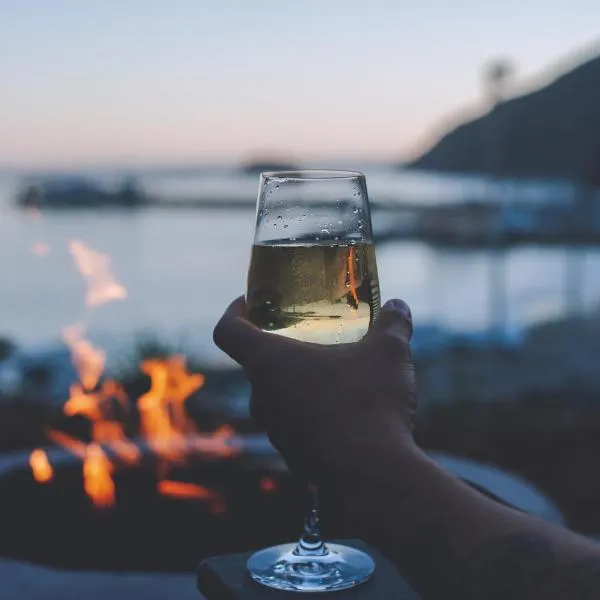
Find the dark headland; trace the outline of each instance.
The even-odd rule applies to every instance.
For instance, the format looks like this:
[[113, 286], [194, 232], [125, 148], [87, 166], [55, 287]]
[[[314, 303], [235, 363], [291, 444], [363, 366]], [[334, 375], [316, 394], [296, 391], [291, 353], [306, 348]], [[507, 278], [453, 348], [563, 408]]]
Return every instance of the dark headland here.
[[544, 177], [585, 180], [600, 186], [600, 54], [596, 56], [559, 75], [549, 83], [532, 92], [504, 101], [484, 115], [459, 125], [444, 135], [427, 151], [406, 166], [420, 169], [461, 173], [488, 173], [486, 146], [491, 138], [500, 151], [495, 153], [497, 174], [506, 177]]

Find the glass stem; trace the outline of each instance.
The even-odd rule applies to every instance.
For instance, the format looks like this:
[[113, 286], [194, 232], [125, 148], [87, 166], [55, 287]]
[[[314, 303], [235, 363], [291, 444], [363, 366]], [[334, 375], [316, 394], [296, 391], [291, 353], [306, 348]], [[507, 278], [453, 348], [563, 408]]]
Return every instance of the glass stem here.
[[322, 556], [327, 555], [329, 551], [321, 537], [318, 509], [318, 495], [316, 486], [312, 483], [309, 483], [309, 494], [310, 502], [309, 511], [305, 519], [303, 531], [302, 535], [293, 553], [300, 556]]

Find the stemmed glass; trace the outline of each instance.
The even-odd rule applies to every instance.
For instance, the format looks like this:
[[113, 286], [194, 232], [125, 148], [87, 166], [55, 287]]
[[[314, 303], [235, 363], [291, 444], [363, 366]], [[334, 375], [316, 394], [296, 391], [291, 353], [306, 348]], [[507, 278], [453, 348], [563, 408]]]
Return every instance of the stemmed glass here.
[[[305, 341], [327, 344], [355, 342], [363, 337], [380, 309], [380, 297], [369, 205], [364, 175], [356, 172], [314, 170], [262, 174], [257, 203], [255, 236], [248, 277], [247, 303], [249, 319], [263, 330]], [[367, 554], [351, 547], [323, 542], [320, 532], [316, 488], [311, 484], [311, 507], [299, 542], [264, 549], [252, 555], [247, 564], [249, 574], [257, 582], [276, 589], [306, 592], [332, 591], [350, 588], [367, 580], [373, 574], [374, 562]]]

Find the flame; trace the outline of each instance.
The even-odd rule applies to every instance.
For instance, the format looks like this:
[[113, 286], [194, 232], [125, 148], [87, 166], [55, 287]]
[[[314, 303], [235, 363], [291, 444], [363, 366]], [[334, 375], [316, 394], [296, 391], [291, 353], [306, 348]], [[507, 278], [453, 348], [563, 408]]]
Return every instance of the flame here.
[[87, 281], [86, 306], [91, 307], [99, 306], [112, 301], [127, 298], [127, 289], [115, 279], [111, 269], [109, 256], [95, 251], [87, 246], [81, 240], [70, 240], [69, 245], [69, 250], [79, 271]]
[[[84, 490], [95, 506], [99, 508], [108, 508], [114, 505], [115, 495], [115, 487], [112, 477], [114, 470], [114, 466], [108, 458], [98, 443], [94, 442], [88, 444], [60, 431], [52, 429], [46, 432], [47, 437], [56, 444], [67, 449], [83, 461], [83, 470]], [[122, 439], [109, 439], [109, 445], [121, 459], [130, 464], [138, 463], [140, 456], [139, 448], [123, 436]]]
[[45, 257], [50, 253], [51, 249], [48, 245], [40, 241], [36, 241], [32, 246], [31, 249], [34, 254], [39, 257]]
[[[240, 449], [229, 442], [234, 441], [235, 435], [234, 429], [228, 425], [221, 425], [214, 433], [211, 437], [214, 447], [212, 450], [214, 454], [218, 455], [220, 457], [230, 457], [238, 453]], [[208, 448], [203, 451], [207, 452]]]
[[99, 442], [105, 442], [122, 461], [130, 466], [139, 463], [141, 456], [140, 449], [125, 436], [123, 424], [115, 421], [103, 421], [94, 424], [93, 435], [95, 440]]
[[156, 453], [160, 456], [173, 462], [180, 461], [185, 457], [175, 442], [196, 431], [195, 426], [186, 414], [184, 404], [188, 397], [204, 385], [204, 376], [200, 374], [190, 374], [187, 370], [184, 356], [176, 355], [165, 359], [149, 359], [142, 362], [141, 370], [150, 376], [151, 383], [150, 390], [138, 398], [137, 404], [140, 420], [140, 429], [142, 434]]
[[195, 484], [165, 479], [158, 482], [157, 487], [161, 494], [181, 498], [195, 498], [212, 499], [218, 496], [218, 492], [206, 487]]
[[[122, 463], [128, 466], [137, 465], [142, 457], [140, 447], [127, 437], [122, 419], [129, 414], [132, 407], [137, 407], [140, 434], [157, 458], [157, 492], [167, 496], [205, 501], [211, 512], [218, 515], [227, 509], [226, 500], [217, 490], [190, 483], [175, 481], [168, 477], [171, 465], [183, 463], [196, 452], [204, 457], [228, 457], [240, 451], [240, 446], [233, 443], [234, 430], [224, 425], [211, 434], [200, 434], [186, 412], [185, 401], [205, 383], [204, 375], [188, 372], [184, 355], [176, 355], [163, 359], [143, 360], [139, 368], [150, 377], [150, 389], [138, 398], [136, 403], [131, 403], [123, 387], [110, 378], [102, 380], [107, 354], [84, 337], [86, 327], [83, 322], [64, 328], [63, 337], [70, 349], [73, 363], [77, 371], [79, 382], [72, 385], [62, 412], [67, 416], [81, 415], [90, 421], [91, 427], [89, 444], [54, 428], [47, 431], [48, 439], [65, 448], [81, 459], [85, 492], [97, 508], [109, 508], [115, 504], [115, 484], [113, 478], [116, 468]], [[86, 306], [92, 308], [127, 297], [126, 289], [116, 281], [111, 271], [109, 257], [93, 250], [80, 241], [71, 240], [69, 249], [79, 271], [87, 281]], [[52, 469], [41, 449], [32, 453], [30, 461], [34, 476], [39, 481], [49, 481], [52, 476]], [[110, 461], [113, 454], [119, 462]]]
[[191, 483], [177, 481], [165, 479], [159, 481], [157, 485], [158, 492], [163, 495], [180, 499], [200, 499], [206, 501], [212, 514], [220, 514], [226, 511], [226, 503], [225, 499], [220, 492], [211, 488]]
[[350, 247], [347, 258], [347, 284], [350, 289], [350, 293], [352, 296], [355, 308], [358, 308], [359, 304], [359, 299], [357, 291], [357, 285], [355, 269], [355, 258], [356, 252], [354, 248]]
[[113, 506], [115, 501], [115, 487], [112, 478], [113, 466], [100, 446], [95, 443], [87, 444], [63, 432], [56, 430], [49, 430], [46, 435], [53, 442], [69, 450], [83, 461], [83, 476], [84, 490], [94, 505], [99, 508], [108, 508]]
[[104, 351], [95, 347], [87, 340], [83, 336], [83, 326], [79, 325], [75, 325], [64, 328], [63, 332], [63, 338], [71, 350], [72, 360], [84, 389], [91, 390], [95, 388], [104, 369], [106, 356]]
[[82, 414], [93, 420], [98, 420], [109, 414], [112, 407], [112, 401], [115, 400], [121, 405], [124, 410], [128, 410], [127, 397], [122, 387], [116, 382], [112, 380], [105, 380], [97, 392], [87, 392], [78, 384], [74, 384], [71, 388], [70, 396], [63, 408], [66, 415], [71, 416], [77, 414]]
[[[129, 465], [137, 464], [141, 457], [140, 449], [126, 437], [123, 423], [110, 418], [115, 400], [125, 408], [127, 407], [127, 398], [123, 389], [115, 381], [107, 380], [96, 393], [85, 392], [81, 386], [76, 384], [72, 386], [70, 396], [63, 409], [64, 413], [68, 416], [79, 414], [87, 417], [92, 423], [91, 435], [93, 442], [82, 448], [78, 446], [78, 453], [83, 460], [84, 485], [86, 492], [97, 507], [110, 507], [114, 502], [114, 483], [112, 482], [113, 466], [98, 444], [103, 443], [110, 447], [120, 460]], [[72, 449], [74, 444], [71, 440], [65, 444], [64, 439], [62, 444]]]
[[[214, 511], [224, 510], [224, 502], [197, 488], [192, 494], [190, 484], [181, 484], [166, 479], [171, 463], [183, 463], [192, 451], [215, 456], [231, 456], [239, 450], [228, 442], [234, 431], [227, 426], [220, 427], [212, 434], [200, 435], [185, 411], [185, 401], [204, 384], [204, 376], [188, 372], [184, 356], [176, 355], [165, 359], [149, 359], [142, 362], [141, 369], [149, 375], [151, 383], [149, 391], [139, 397], [137, 404], [140, 421], [140, 433], [159, 458], [159, 493], [171, 495], [187, 493], [191, 497], [208, 501]], [[96, 506], [103, 507], [112, 506], [114, 498], [114, 485], [112, 478], [114, 467], [99, 444], [109, 447], [125, 464], [134, 465], [141, 460], [140, 448], [126, 437], [123, 424], [115, 418], [114, 410], [117, 403], [126, 411], [129, 405], [127, 397], [122, 387], [114, 380], [105, 380], [96, 391], [87, 391], [82, 384], [74, 384], [62, 411], [68, 416], [81, 415], [90, 420], [92, 443], [87, 444], [56, 430], [48, 431], [48, 437], [83, 459], [85, 489]], [[82, 356], [80, 373], [86, 373], [90, 378], [89, 384], [96, 383], [101, 371], [97, 366], [101, 363], [85, 344], [85, 340], [80, 339], [80, 344], [74, 346]], [[89, 376], [90, 367], [95, 377]], [[163, 481], [171, 482], [163, 485]]]
[[260, 481], [260, 489], [262, 493], [268, 494], [276, 492], [278, 488], [277, 483], [272, 477], [268, 476], [263, 476]]
[[29, 461], [35, 480], [40, 483], [47, 483], [51, 481], [53, 477], [53, 470], [46, 454], [42, 449], [34, 449], [31, 454]]
[[61, 431], [53, 429], [51, 429], [46, 432], [46, 437], [51, 441], [58, 445], [59, 445], [68, 450], [73, 454], [83, 460], [85, 459], [86, 453], [86, 444], [80, 440]]
[[84, 490], [96, 507], [103, 508], [107, 508], [112, 507], [115, 503], [115, 486], [112, 477], [114, 469], [112, 464], [106, 456], [99, 444], [92, 443], [87, 445], [85, 452], [85, 457], [83, 465]]
[[107, 444], [123, 462], [132, 465], [140, 461], [141, 455], [139, 448], [125, 436], [124, 424], [111, 417], [115, 401], [119, 402], [124, 410], [128, 410], [127, 397], [123, 389], [118, 383], [107, 379], [96, 393], [85, 392], [80, 385], [74, 384], [71, 388], [71, 394], [63, 409], [65, 415], [70, 416], [78, 414], [86, 416], [92, 423], [92, 429], [91, 436], [94, 442]]

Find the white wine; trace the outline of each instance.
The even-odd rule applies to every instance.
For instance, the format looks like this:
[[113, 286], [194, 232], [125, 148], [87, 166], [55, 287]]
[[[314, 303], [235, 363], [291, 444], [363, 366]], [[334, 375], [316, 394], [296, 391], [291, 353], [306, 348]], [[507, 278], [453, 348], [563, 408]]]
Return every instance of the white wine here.
[[261, 329], [305, 341], [328, 344], [354, 342], [362, 338], [377, 315], [380, 307], [380, 296], [374, 245], [370, 243], [329, 244], [331, 243], [271, 243], [253, 245], [248, 278], [247, 307], [249, 320]]

